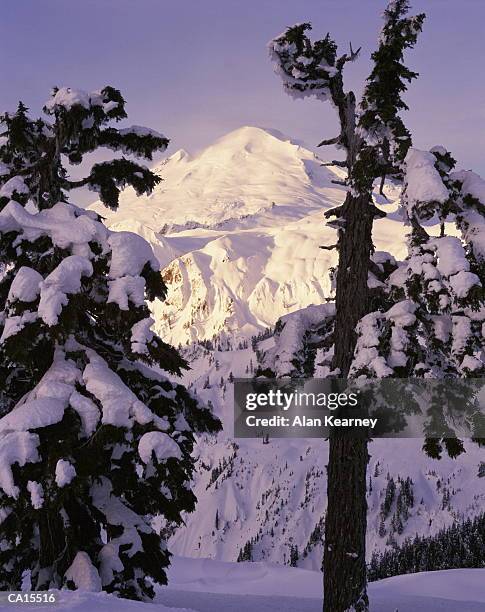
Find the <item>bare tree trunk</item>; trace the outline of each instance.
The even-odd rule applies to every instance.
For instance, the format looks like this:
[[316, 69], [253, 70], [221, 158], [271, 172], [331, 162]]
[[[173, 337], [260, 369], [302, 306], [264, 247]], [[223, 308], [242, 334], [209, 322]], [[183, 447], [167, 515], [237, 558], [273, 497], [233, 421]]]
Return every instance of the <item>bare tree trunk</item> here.
[[[328, 503], [325, 526], [324, 569], [324, 612], [367, 611], [368, 607], [365, 552], [365, 543], [367, 519], [366, 484], [366, 471], [369, 458], [366, 439], [349, 438], [337, 433], [330, 435], [328, 473]], [[356, 341], [355, 327], [362, 316], [366, 314], [369, 306], [367, 280], [370, 256], [372, 252], [372, 228], [374, 212], [370, 197], [366, 195], [355, 196], [348, 192], [345, 202], [339, 212], [339, 218], [343, 220], [344, 228], [339, 237], [339, 261], [337, 274], [336, 297], [335, 353], [332, 367], [340, 369], [340, 377], [344, 378], [348, 376]]]
[[366, 521], [367, 508], [366, 495], [366, 470], [368, 461], [367, 440], [340, 437], [338, 434], [330, 438], [327, 493], [328, 505], [325, 528], [324, 571], [324, 612], [343, 612], [347, 610], [362, 612], [368, 610], [365, 553]]

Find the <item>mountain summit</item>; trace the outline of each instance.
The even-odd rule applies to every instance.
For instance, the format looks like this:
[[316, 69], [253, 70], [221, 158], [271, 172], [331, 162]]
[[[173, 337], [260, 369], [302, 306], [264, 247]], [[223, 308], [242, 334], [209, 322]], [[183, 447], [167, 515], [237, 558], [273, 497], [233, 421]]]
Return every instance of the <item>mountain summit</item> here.
[[[323, 213], [325, 209], [339, 205], [345, 197], [345, 188], [335, 183], [346, 176], [342, 169], [323, 166], [320, 158], [307, 148], [277, 131], [253, 127], [242, 127], [224, 136], [194, 157], [181, 149], [154, 168], [163, 179], [150, 196], [137, 197], [130, 188], [121, 195], [119, 211], [112, 213], [95, 203], [94, 207], [105, 216], [111, 229], [135, 231], [150, 241], [158, 257], [170, 290], [167, 302], [153, 304], [157, 332], [174, 343], [206, 339], [222, 333], [246, 337], [274, 324], [280, 316], [313, 303], [321, 303], [332, 296], [329, 269], [336, 264], [335, 251], [321, 250], [320, 245], [336, 243], [335, 230], [326, 227]], [[402, 245], [401, 224], [383, 219], [376, 235], [378, 249], [391, 250], [397, 244]], [[392, 200], [400, 194], [389, 192]]]
[[332, 179], [341, 179], [344, 172], [323, 167], [315, 154], [279, 132], [255, 127], [242, 127], [222, 137], [192, 158], [184, 149], [178, 151], [153, 168], [163, 179], [150, 196], [138, 198], [132, 189], [126, 190], [120, 198], [120, 210], [115, 213], [107, 213], [108, 218], [116, 215], [117, 221], [142, 218], [155, 229], [161, 229], [166, 223], [181, 224], [193, 222], [212, 224], [250, 214], [255, 214], [274, 205], [322, 206], [322, 195], [327, 199], [341, 199], [341, 187], [331, 183]]

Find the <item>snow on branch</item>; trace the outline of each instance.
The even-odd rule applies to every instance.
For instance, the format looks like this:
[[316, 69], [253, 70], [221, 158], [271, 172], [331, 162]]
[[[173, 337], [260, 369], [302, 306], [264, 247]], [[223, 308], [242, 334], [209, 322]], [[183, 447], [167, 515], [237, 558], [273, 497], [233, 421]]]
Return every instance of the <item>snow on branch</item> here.
[[443, 181], [441, 176], [436, 167], [437, 159], [433, 153], [419, 150], [414, 148], [410, 148], [404, 161], [405, 168], [404, 191], [402, 202], [405, 210], [408, 217], [428, 218], [435, 213], [435, 204], [442, 204], [448, 200], [450, 196], [449, 192]]
[[462, 233], [462, 237], [469, 245], [474, 258], [478, 265], [484, 266], [485, 262], [485, 180], [477, 174], [471, 171], [451, 172], [450, 179], [457, 182], [460, 186], [460, 193], [462, 206], [460, 211], [457, 216], [457, 224]]
[[99, 141], [99, 145], [106, 147], [115, 151], [120, 151], [124, 154], [129, 155], [134, 155], [151, 160], [153, 156], [153, 151], [163, 151], [167, 148], [169, 141], [164, 135], [154, 130], [140, 126], [130, 126], [132, 127], [120, 129], [108, 128], [100, 132]]
[[[137, 306], [143, 305], [145, 299], [146, 271], [150, 270], [158, 275], [159, 265], [150, 245], [142, 237], [130, 232], [109, 232], [91, 211], [85, 211], [66, 203], [59, 203], [52, 208], [32, 214], [12, 199], [0, 213], [0, 233], [17, 232], [17, 244], [26, 246], [42, 237], [49, 238], [54, 246], [71, 251], [45, 279], [34, 269], [23, 266], [14, 275], [9, 289], [5, 323], [8, 334], [4, 331], [3, 340], [21, 330], [26, 324], [39, 318], [50, 326], [57, 324], [63, 308], [68, 305], [70, 296], [80, 293], [84, 279], [91, 277], [93, 273], [93, 264], [97, 257], [92, 248], [96, 243], [101, 253], [110, 254], [110, 258], [107, 302], [115, 302], [126, 311], [131, 303]], [[23, 319], [17, 312], [14, 304], [21, 302], [33, 304], [40, 296], [40, 300]]]
[[[89, 92], [79, 89], [68, 87], [53, 88], [50, 99], [44, 104], [44, 111], [48, 114], [54, 115], [57, 112], [67, 112], [76, 109], [87, 111], [94, 116], [101, 117], [103, 113], [108, 119], [120, 119], [126, 117], [124, 106], [125, 101], [118, 90], [108, 86], [101, 90], [97, 91]], [[83, 118], [87, 119], [87, 115]]]
[[[68, 88], [56, 89], [44, 110], [55, 119], [50, 126], [44, 120], [31, 121], [21, 103], [14, 115], [0, 115], [0, 354], [2, 417], [0, 421], [0, 497], [2, 532], [0, 558], [9, 569], [0, 580], [0, 587], [21, 586], [22, 574], [28, 569], [33, 590], [64, 588], [100, 589], [137, 599], [154, 597], [153, 583], [165, 584], [169, 556], [164, 543], [147, 518], [162, 513], [170, 521], [182, 521], [182, 513], [193, 509], [195, 500], [189, 485], [192, 473], [193, 432], [218, 432], [221, 423], [180, 384], [174, 383], [163, 373], [178, 374], [188, 365], [176, 350], [153, 333], [148, 300], [164, 299], [166, 290], [157, 260], [149, 244], [138, 234], [108, 231], [98, 214], [67, 202], [69, 189], [85, 185], [99, 191], [103, 202], [116, 209], [120, 189], [131, 185], [137, 193], [147, 193], [162, 180], [148, 169], [124, 158], [94, 165], [87, 178], [69, 182], [63, 158], [80, 164], [84, 154], [103, 146], [150, 158], [154, 151], [165, 149], [168, 140], [157, 132], [137, 126], [114, 130], [108, 122], [125, 118], [124, 100], [118, 91], [109, 87], [90, 93]], [[99, 525], [105, 525], [106, 539], [99, 533]], [[83, 530], [79, 530], [79, 515], [83, 517]], [[48, 552], [41, 543], [49, 538]], [[49, 515], [48, 526], [41, 518]]]
[[322, 100], [331, 99], [330, 84], [331, 80], [338, 75], [336, 51], [337, 47], [334, 41], [327, 35], [324, 39], [313, 42], [306, 36], [305, 32], [311, 30], [311, 25], [307, 23], [294, 25], [268, 43], [269, 56], [273, 62], [275, 71], [282, 79], [284, 88], [288, 94], [295, 98], [304, 98], [312, 95]]
[[335, 305], [331, 303], [319, 305], [312, 305], [308, 307], [286, 315], [280, 318], [275, 326], [274, 345], [263, 354], [260, 368], [263, 373], [267, 372], [279, 377], [311, 375], [315, 366], [316, 346], [321, 345], [329, 348], [331, 344], [331, 335], [335, 313]]

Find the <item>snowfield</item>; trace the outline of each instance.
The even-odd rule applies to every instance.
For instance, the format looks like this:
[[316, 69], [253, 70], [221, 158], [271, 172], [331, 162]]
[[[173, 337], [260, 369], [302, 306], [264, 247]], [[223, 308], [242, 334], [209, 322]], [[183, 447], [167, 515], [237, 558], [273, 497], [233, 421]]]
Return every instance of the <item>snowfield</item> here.
[[[157, 599], [168, 605], [193, 607], [197, 612], [212, 612], [217, 609], [226, 612], [321, 612], [322, 600], [322, 574], [318, 572], [277, 566], [266, 563], [224, 563], [203, 559], [199, 560], [176, 558], [169, 572], [169, 587], [160, 591]], [[369, 584], [370, 612], [436, 612], [472, 612], [485, 609], [485, 569], [468, 569], [421, 573], [395, 577]]]
[[[59, 591], [60, 602], [55, 605], [24, 605], [22, 608], [66, 610], [73, 612], [196, 612], [313, 612], [321, 612], [322, 600], [322, 576], [320, 572], [283, 567], [264, 563], [226, 563], [204, 559], [175, 558], [169, 571], [169, 586], [158, 588], [154, 603], [135, 602], [100, 593]], [[404, 575], [370, 584], [369, 593], [372, 612], [477, 612], [485, 610], [485, 569], [465, 569]], [[0, 610], [12, 609], [12, 605], [0, 605]]]

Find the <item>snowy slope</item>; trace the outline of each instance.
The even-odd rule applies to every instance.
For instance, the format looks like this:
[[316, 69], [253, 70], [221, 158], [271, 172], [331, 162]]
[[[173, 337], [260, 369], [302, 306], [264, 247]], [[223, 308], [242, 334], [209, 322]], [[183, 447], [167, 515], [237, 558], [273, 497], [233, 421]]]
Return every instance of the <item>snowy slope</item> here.
[[[199, 501], [194, 513], [186, 517], [186, 524], [175, 533], [170, 542], [170, 549], [178, 555], [235, 561], [242, 547], [249, 541], [253, 541], [253, 560], [265, 560], [277, 563], [289, 563], [291, 546], [297, 546], [299, 553], [298, 567], [317, 569], [321, 566], [322, 546], [312, 542], [312, 533], [321, 521], [326, 508], [326, 469], [328, 446], [324, 440], [275, 439], [264, 445], [261, 440], [232, 440], [232, 389], [228, 379], [231, 373], [236, 377], [248, 377], [256, 364], [256, 356], [251, 347], [240, 350], [211, 351], [201, 347], [193, 347], [186, 351], [192, 367], [183, 380], [192, 387], [204, 402], [210, 401], [223, 421], [226, 430], [217, 438], [201, 441], [198, 447], [198, 474], [195, 484], [195, 492]], [[479, 465], [485, 458], [484, 450], [467, 442], [467, 452], [455, 460], [444, 457], [439, 461], [428, 459], [421, 450], [422, 439], [382, 439], [373, 441], [370, 447], [368, 506], [368, 554], [386, 548], [392, 540], [398, 543], [416, 534], [431, 535], [456, 521], [482, 512], [485, 505], [485, 478], [477, 478]], [[412, 478], [415, 502], [403, 524], [402, 534], [394, 533], [390, 522], [397, 509], [398, 479]], [[397, 490], [390, 511], [384, 522], [385, 534], [379, 535], [381, 508], [390, 474], [395, 479]], [[259, 346], [269, 346], [271, 338], [262, 342]]]
[[[209, 350], [198, 345], [185, 349], [192, 367], [183, 379], [205, 403], [211, 402], [224, 424], [224, 431], [217, 439], [209, 438], [200, 441], [197, 449], [198, 472], [194, 485], [199, 502], [194, 513], [186, 517], [185, 525], [176, 531], [170, 541], [170, 549], [178, 555], [235, 561], [246, 543], [252, 543], [252, 560], [288, 564], [292, 547], [298, 547], [298, 567], [319, 570], [323, 554], [321, 529], [326, 508], [326, 467], [329, 446], [325, 441], [294, 439], [273, 439], [266, 445], [260, 440], [233, 440], [232, 416], [233, 412], [232, 390], [229, 377], [250, 377], [258, 361], [253, 348], [226, 350]], [[380, 439], [371, 443], [369, 450], [371, 456], [368, 472], [368, 519], [367, 550], [369, 559], [374, 550], [382, 550], [415, 534], [432, 535], [454, 523], [483, 512], [485, 505], [485, 477], [478, 478], [479, 466], [485, 459], [485, 451], [474, 444], [466, 442], [466, 453], [454, 460], [445, 456], [439, 461], [429, 459], [422, 451], [423, 440], [417, 439]], [[397, 513], [400, 482], [411, 478], [414, 503], [402, 520], [402, 532], [398, 533], [392, 522]], [[394, 479], [396, 490], [391, 506], [381, 526], [383, 505], [390, 476]], [[273, 340], [269, 338], [257, 344], [259, 348], [268, 347]]]
[[[169, 574], [169, 588], [161, 590], [157, 599], [168, 605], [186, 605], [188, 601], [196, 610], [204, 612], [212, 609], [207, 604], [212, 599], [213, 610], [217, 609], [213, 601], [225, 602], [219, 608], [225, 611], [274, 610], [300, 612], [309, 611], [316, 612], [321, 610], [322, 586], [322, 576], [320, 572], [280, 567], [266, 563], [245, 563], [235, 564], [216, 562], [205, 559], [197, 560], [176, 558]], [[369, 584], [369, 595], [372, 612], [391, 612], [397, 609], [402, 612], [413, 610], [420, 612], [434, 612], [439, 609], [448, 612], [468, 612], [483, 610], [485, 606], [485, 569], [467, 569], [420, 573], [396, 577]], [[219, 594], [220, 599], [215, 599], [215, 594]]]
[[138, 198], [131, 189], [122, 194], [120, 210], [106, 214], [109, 221], [142, 220], [159, 232], [166, 225], [182, 225], [186, 223], [212, 225], [268, 212], [274, 204], [288, 207], [288, 219], [295, 215], [295, 205], [310, 209], [321, 208], [322, 193], [330, 199], [340, 199], [341, 187], [330, 183], [331, 179], [342, 175], [342, 171], [320, 167], [316, 155], [277, 131], [253, 127], [242, 127], [226, 135], [194, 157], [183, 151], [178, 151], [154, 169], [164, 178], [150, 196]]
[[[335, 230], [324, 226], [323, 211], [341, 203], [345, 196], [344, 188], [332, 182], [343, 178], [342, 169], [322, 167], [320, 158], [304, 147], [275, 131], [245, 126], [225, 136], [193, 158], [184, 152], [177, 152], [155, 169], [164, 179], [151, 196], [138, 198], [130, 189], [122, 195], [120, 208], [115, 214], [95, 205], [113, 229], [136, 231], [152, 242], [170, 289], [167, 302], [154, 304], [157, 332], [174, 343], [210, 338], [223, 331], [237, 336], [253, 334], [273, 324], [279, 316], [314, 303], [320, 303], [332, 295], [328, 270], [336, 263], [335, 251], [321, 250], [319, 246], [336, 242]], [[399, 193], [390, 186], [387, 191], [391, 202], [384, 204], [391, 217], [376, 224], [376, 248], [402, 255], [404, 228], [395, 218], [396, 200]]]
[[70, 591], [66, 590], [57, 592], [57, 602], [54, 604], [31, 604], [27, 603], [23, 604], [17, 604], [7, 603], [4, 599], [0, 600], [0, 611], [25, 610], [40, 610], [52, 612], [52, 610], [60, 611], [79, 612], [195, 612], [194, 608], [183, 608], [179, 605], [168, 607], [161, 603], [154, 604], [118, 598], [114, 596], [99, 592], [95, 593], [79, 591]]
[[[223, 612], [320, 612], [322, 604], [322, 577], [320, 572], [278, 567], [267, 563], [243, 563], [235, 564], [193, 559], [175, 558], [170, 570], [168, 587], [157, 588], [157, 594], [153, 603], [136, 602], [100, 593], [94, 593], [63, 591], [59, 592], [59, 601], [55, 606], [38, 604], [20, 606], [25, 609], [48, 610], [53, 609], [72, 612], [206, 612], [217, 610]], [[404, 575], [369, 584], [369, 595], [372, 612], [412, 611], [417, 612], [478, 612], [485, 608], [485, 570], [466, 569]], [[0, 610], [11, 610], [12, 604], [0, 604]]]

